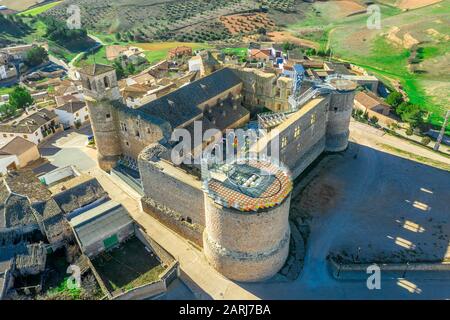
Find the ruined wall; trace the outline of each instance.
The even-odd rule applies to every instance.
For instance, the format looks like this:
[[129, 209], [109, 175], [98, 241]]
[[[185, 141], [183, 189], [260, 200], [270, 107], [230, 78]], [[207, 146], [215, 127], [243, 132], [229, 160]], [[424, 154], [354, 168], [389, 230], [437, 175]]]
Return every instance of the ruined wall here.
[[239, 281], [260, 281], [271, 277], [278, 272], [283, 265], [288, 255], [289, 249], [290, 230], [288, 220], [290, 204], [290, 196], [279, 206], [259, 212], [242, 212], [232, 208], [223, 207], [215, 203], [209, 196], [205, 194], [206, 225], [203, 237], [203, 246], [205, 255], [209, 263], [222, 274], [228, 278]]

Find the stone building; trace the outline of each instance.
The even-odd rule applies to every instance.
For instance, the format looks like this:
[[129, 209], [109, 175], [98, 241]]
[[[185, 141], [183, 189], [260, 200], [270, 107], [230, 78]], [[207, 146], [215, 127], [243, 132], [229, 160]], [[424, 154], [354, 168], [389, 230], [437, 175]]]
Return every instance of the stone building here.
[[[306, 81], [296, 91], [292, 78], [269, 70], [258, 70], [247, 68], [223, 68], [139, 107], [129, 108], [121, 101], [114, 69], [101, 65], [94, 65], [80, 71], [98, 150], [100, 168], [110, 172], [125, 163], [135, 174], [142, 189], [142, 209], [188, 239], [203, 247], [210, 263], [223, 274], [237, 280], [255, 281], [267, 278], [276, 273], [284, 260], [289, 236], [287, 221], [289, 206], [289, 192], [282, 194], [282, 201], [277, 202], [270, 208], [263, 209], [255, 193], [250, 194], [248, 201], [257, 203], [248, 216], [239, 212], [234, 203], [230, 205], [211, 197], [200, 177], [206, 174], [200, 165], [187, 163], [175, 164], [171, 153], [178, 148], [178, 141], [172, 141], [171, 136], [175, 129], [185, 129], [190, 133], [202, 134], [200, 139], [191, 139], [188, 150], [179, 155], [182, 160], [201, 159], [204, 148], [214, 146], [226, 136], [228, 129], [247, 128], [251, 125], [250, 118], [258, 117], [259, 128], [268, 130], [256, 143], [247, 146], [237, 153], [265, 153], [269, 159], [279, 158], [282, 163], [278, 170], [286, 185], [291, 185], [290, 173], [294, 179], [324, 151], [337, 152], [345, 150], [348, 144], [349, 126], [356, 84], [348, 80], [336, 78], [328, 82]], [[263, 239], [269, 220], [277, 224], [271, 235], [272, 242], [253, 243], [253, 250], [235, 236], [248, 227], [248, 239]], [[203, 134], [209, 129], [219, 130], [211, 138], [203, 140]], [[248, 166], [259, 169], [267, 160], [263, 159]], [[249, 177], [250, 184], [259, 181], [253, 172]], [[279, 156], [271, 148], [279, 143]], [[246, 193], [241, 189], [232, 191], [237, 195]], [[227, 183], [227, 176], [223, 174], [220, 183]], [[240, 231], [237, 219], [246, 227]], [[262, 184], [262, 188], [271, 189], [270, 184]], [[220, 237], [236, 238], [233, 242]], [[201, 132], [195, 131], [201, 124]]]

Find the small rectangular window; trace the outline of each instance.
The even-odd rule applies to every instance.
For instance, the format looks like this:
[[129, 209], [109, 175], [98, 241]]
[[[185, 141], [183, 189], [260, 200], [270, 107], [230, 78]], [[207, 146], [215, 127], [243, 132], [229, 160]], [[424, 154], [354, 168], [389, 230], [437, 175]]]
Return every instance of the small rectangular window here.
[[107, 113], [109, 114], [106, 114], [106, 118], [109, 119], [111, 118], [111, 114]]
[[287, 146], [288, 142], [287, 136], [283, 136], [285, 137], [282, 137], [281, 144], [281, 148], [285, 148]]
[[294, 131], [294, 138], [298, 138], [300, 135], [301, 131], [300, 126], [297, 126]]
[[7, 136], [7, 134], [3, 134], [3, 137], [6, 138]]

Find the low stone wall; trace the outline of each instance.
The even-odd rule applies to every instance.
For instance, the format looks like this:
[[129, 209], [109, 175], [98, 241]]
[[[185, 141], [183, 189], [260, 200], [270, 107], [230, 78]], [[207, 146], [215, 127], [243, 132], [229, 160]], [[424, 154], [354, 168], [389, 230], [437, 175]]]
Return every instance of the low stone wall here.
[[95, 279], [96, 277], [97, 282], [102, 290], [102, 291], [107, 297], [108, 298], [112, 298], [112, 294], [110, 293], [108, 289], [105, 285], [101, 277], [98, 273], [94, 266], [89, 258], [87, 258], [87, 262], [94, 275]]
[[[439, 280], [450, 279], [450, 263], [438, 262], [429, 262], [425, 263], [411, 263], [407, 264], [397, 263], [392, 263], [376, 264], [380, 267], [381, 275], [381, 279], [391, 279], [404, 278], [413, 280], [417, 279], [426, 280]], [[366, 280], [371, 275], [367, 273], [367, 268], [374, 264], [364, 264], [338, 263], [332, 257], [328, 257], [328, 266], [331, 273], [335, 279], [342, 280]]]
[[188, 223], [184, 221], [179, 220], [175, 214], [171, 214], [170, 209], [162, 205], [157, 205], [151, 198], [145, 197], [141, 199], [143, 211], [149, 214], [153, 217], [172, 230], [176, 232], [185, 238], [192, 241], [197, 245], [203, 247], [202, 238], [203, 227], [197, 224], [198, 230], [193, 227], [190, 227]]
[[8, 292], [8, 291], [11, 287], [14, 280], [11, 274], [10, 270], [6, 270], [0, 277], [3, 277], [3, 283], [0, 283], [0, 300], [3, 300], [6, 296]]
[[150, 237], [147, 235], [145, 233], [139, 226], [135, 225], [135, 234], [138, 239], [152, 249], [152, 250], [166, 266], [171, 265], [175, 260], [173, 256], [172, 256], [163, 248], [155, 241]]
[[159, 279], [158, 281], [132, 289], [111, 299], [116, 300], [141, 300], [148, 299], [157, 295], [164, 293], [166, 290], [165, 283]]
[[129, 290], [124, 293], [119, 295], [112, 298], [114, 300], [139, 300], [150, 299], [166, 292], [168, 287], [173, 279], [174, 279], [172, 275], [175, 271], [176, 274], [175, 277], [178, 277], [179, 273], [179, 265], [177, 261], [173, 261], [171, 265], [160, 275], [160, 279], [154, 282]]

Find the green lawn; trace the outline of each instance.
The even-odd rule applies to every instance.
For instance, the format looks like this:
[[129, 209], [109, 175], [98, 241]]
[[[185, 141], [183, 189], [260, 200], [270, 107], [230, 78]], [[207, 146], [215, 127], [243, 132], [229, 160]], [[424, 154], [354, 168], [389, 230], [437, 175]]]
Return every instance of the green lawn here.
[[11, 94], [15, 87], [0, 87], [0, 95]]
[[19, 13], [19, 15], [27, 15], [35, 16], [45, 12], [50, 9], [60, 4], [63, 1], [58, 1], [46, 4], [36, 7]]
[[102, 46], [93, 53], [89, 54], [84, 58], [77, 61], [75, 63], [76, 66], [79, 66], [83, 64], [93, 64], [94, 62], [102, 64], [111, 65], [112, 65], [112, 62], [106, 59], [106, 50], [104, 46]]

